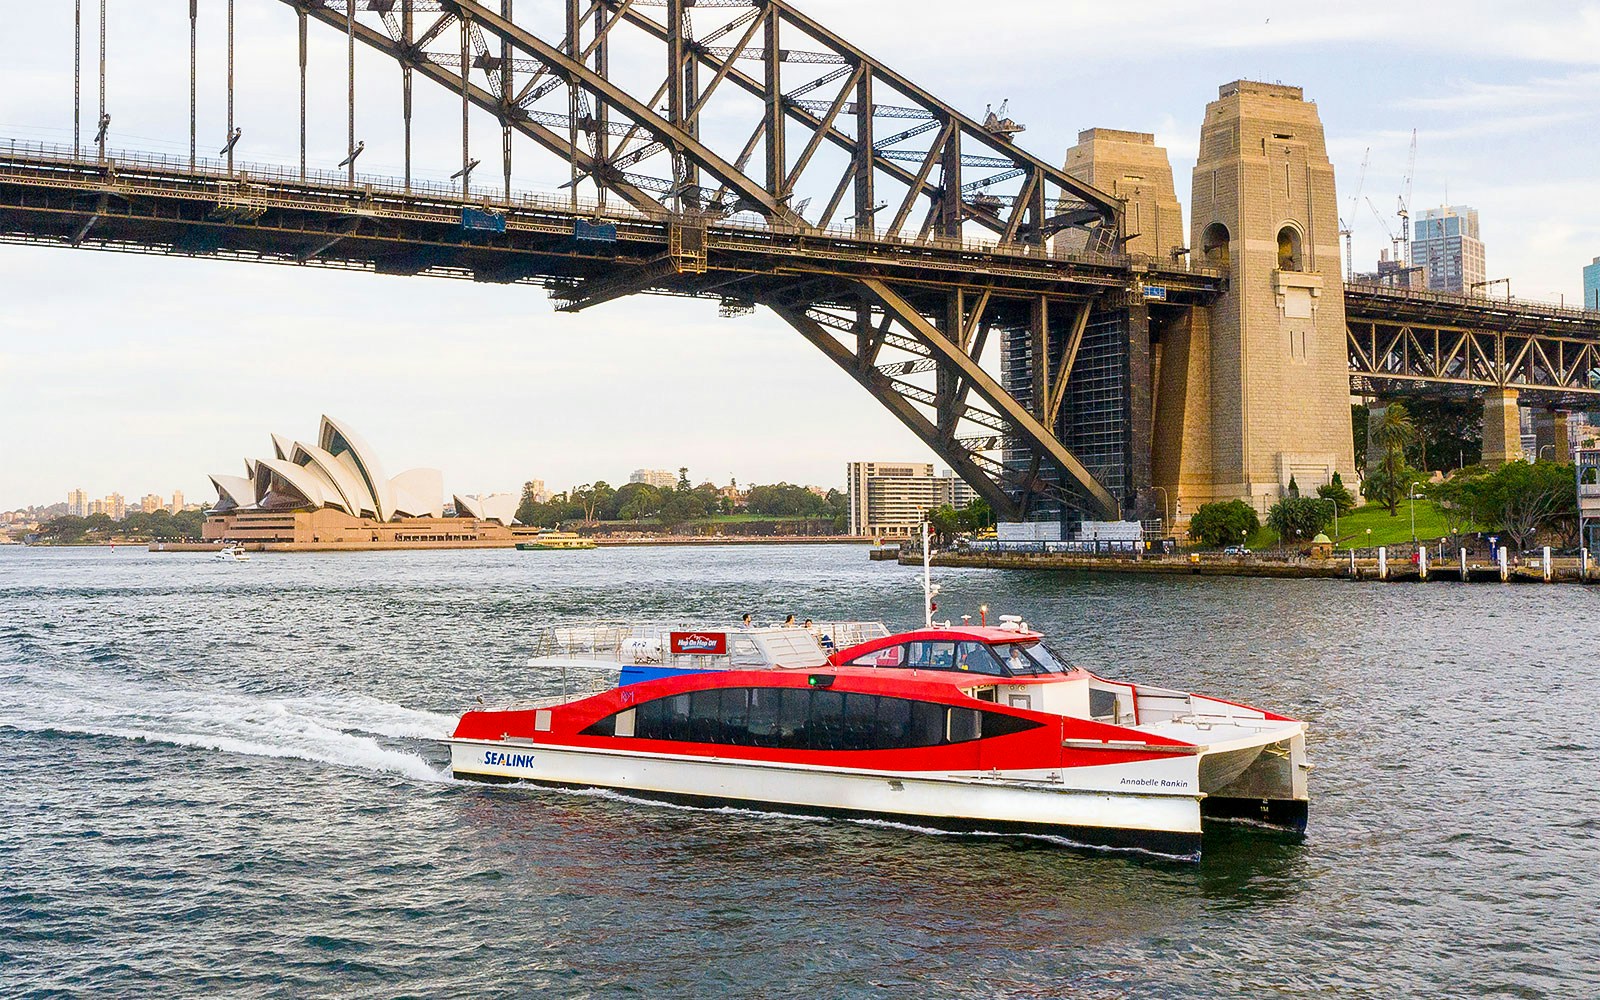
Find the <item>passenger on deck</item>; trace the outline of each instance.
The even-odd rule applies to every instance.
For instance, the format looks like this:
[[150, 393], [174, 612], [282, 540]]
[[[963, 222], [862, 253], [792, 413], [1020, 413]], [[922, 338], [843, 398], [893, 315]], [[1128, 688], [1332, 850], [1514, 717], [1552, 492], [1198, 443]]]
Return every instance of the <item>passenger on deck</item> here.
[[791, 613], [786, 618], [783, 623], [783, 627], [795, 627], [796, 623], [795, 615]]
[[747, 629], [753, 628], [752, 615], [749, 613], [745, 613], [742, 617], [742, 626]]

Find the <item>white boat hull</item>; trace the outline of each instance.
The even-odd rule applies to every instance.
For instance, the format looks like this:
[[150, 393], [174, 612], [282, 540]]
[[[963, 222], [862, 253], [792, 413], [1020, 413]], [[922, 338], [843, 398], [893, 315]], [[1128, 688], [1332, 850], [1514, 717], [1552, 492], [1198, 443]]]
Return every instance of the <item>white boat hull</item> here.
[[975, 773], [940, 774], [830, 769], [811, 766], [491, 741], [452, 740], [452, 769], [457, 778], [495, 782], [530, 782], [549, 785], [606, 788], [642, 797], [714, 805], [739, 805], [785, 811], [877, 819], [972, 832], [1055, 835], [1079, 843], [1142, 848], [1168, 854], [1191, 855], [1199, 851], [1201, 811], [1196, 755], [1183, 755], [1136, 763], [998, 776]]

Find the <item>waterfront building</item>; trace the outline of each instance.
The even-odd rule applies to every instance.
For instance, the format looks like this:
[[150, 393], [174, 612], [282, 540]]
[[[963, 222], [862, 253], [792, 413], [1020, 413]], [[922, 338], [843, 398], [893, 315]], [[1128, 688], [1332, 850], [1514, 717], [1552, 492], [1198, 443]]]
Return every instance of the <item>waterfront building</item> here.
[[80, 488], [69, 492], [67, 502], [69, 516], [80, 517], [87, 517], [90, 513], [90, 501], [86, 492]]
[[1479, 294], [1486, 279], [1485, 247], [1480, 238], [1478, 210], [1464, 206], [1445, 206], [1426, 210], [1413, 222], [1412, 263], [1426, 268], [1429, 290]]
[[152, 493], [144, 496], [140, 503], [140, 509], [142, 513], [148, 514], [165, 509], [166, 505], [162, 497]]
[[314, 444], [272, 435], [273, 457], [245, 461], [248, 477], [218, 474], [209, 477], [218, 494], [203, 530], [203, 538], [272, 548], [293, 549], [343, 549], [509, 547], [523, 536], [509, 527], [519, 498], [512, 494], [456, 496], [458, 517], [444, 518], [442, 474], [435, 469], [412, 469], [389, 478], [373, 449], [346, 424], [324, 415]]
[[961, 507], [968, 505], [977, 496], [969, 485], [949, 472], [936, 477], [932, 463], [859, 461], [847, 464], [849, 515], [849, 534], [858, 536], [907, 537], [917, 533], [929, 510], [946, 505]]
[[651, 486], [657, 489], [672, 489], [677, 485], [679, 477], [677, 473], [669, 470], [647, 469], [638, 469], [633, 472], [629, 479], [629, 483], [639, 483]]
[[1583, 268], [1583, 308], [1591, 310], [1600, 311], [1600, 257], [1596, 257], [1593, 263]]

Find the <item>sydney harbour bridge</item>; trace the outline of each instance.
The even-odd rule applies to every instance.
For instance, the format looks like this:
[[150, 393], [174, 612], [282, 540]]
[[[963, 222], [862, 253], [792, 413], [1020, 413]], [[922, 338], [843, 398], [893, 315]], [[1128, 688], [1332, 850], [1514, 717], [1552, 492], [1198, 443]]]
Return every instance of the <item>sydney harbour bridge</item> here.
[[[234, 0], [189, 0], [188, 79], [189, 155], [144, 153], [117, 138], [116, 87], [106, 84], [105, 0], [75, 0], [75, 67], [64, 67], [59, 86], [73, 89], [74, 142], [55, 145], [0, 137], [0, 241], [540, 286], [563, 311], [585, 310], [631, 294], [660, 294], [712, 300], [723, 318], [769, 309], [856, 380], [1007, 518], [1149, 517], [1163, 510], [1151, 490], [1179, 488], [1162, 466], [1158, 360], [1169, 333], [1239, 292], [1244, 256], [1176, 246], [1135, 253], [1126, 202], [1024, 148], [1020, 127], [999, 109], [973, 115], [952, 106], [784, 0], [243, 0], [251, 8], [274, 6], [298, 49], [298, 89], [277, 96], [299, 107], [299, 162], [247, 163], [233, 99], [248, 84], [234, 70]], [[1338, 283], [1345, 337], [1338, 353], [1346, 394], [1502, 395], [1547, 408], [1600, 403], [1600, 314], [1521, 303]], [[223, 82], [198, 79], [200, 21], [226, 19], [228, 124], [222, 138], [197, 135], [195, 105]], [[345, 114], [344, 160], [336, 171], [307, 167], [308, 110], [336, 103]], [[397, 106], [404, 167], [397, 177], [362, 173], [363, 130]], [[433, 148], [459, 131], [461, 157], [449, 184], [413, 177], [414, 137], [425, 134]], [[380, 110], [358, 106], [358, 64], [370, 68], [373, 52], [389, 63], [400, 99]], [[308, 47], [337, 39], [348, 67], [340, 86], [310, 85]], [[424, 87], [460, 113], [417, 115]], [[544, 194], [517, 187], [537, 177]]]

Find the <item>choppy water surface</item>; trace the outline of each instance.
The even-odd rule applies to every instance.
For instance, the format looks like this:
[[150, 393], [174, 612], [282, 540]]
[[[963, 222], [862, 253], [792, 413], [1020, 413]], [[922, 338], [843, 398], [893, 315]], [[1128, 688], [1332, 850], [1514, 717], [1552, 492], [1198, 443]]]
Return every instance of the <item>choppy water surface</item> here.
[[1329, 581], [1151, 580], [949, 571], [940, 605], [957, 614], [980, 603], [1025, 614], [1098, 672], [1254, 701], [1313, 721], [1312, 832], [1303, 843], [1239, 832], [1209, 842], [1201, 865], [1080, 852], [1024, 841], [927, 835], [890, 826], [667, 808], [596, 794], [493, 788], [448, 781], [438, 738], [477, 697], [541, 693], [551, 682], [520, 667], [529, 630], [550, 621], [607, 618], [866, 617], [913, 625], [921, 600], [912, 571], [868, 561], [859, 547], [261, 556], [243, 565], [138, 550], [0, 550], [0, 995], [456, 995], [866, 997], [1596, 996], [1600, 925], [1600, 639], [1600, 589], [1442, 585], [1381, 587]]

